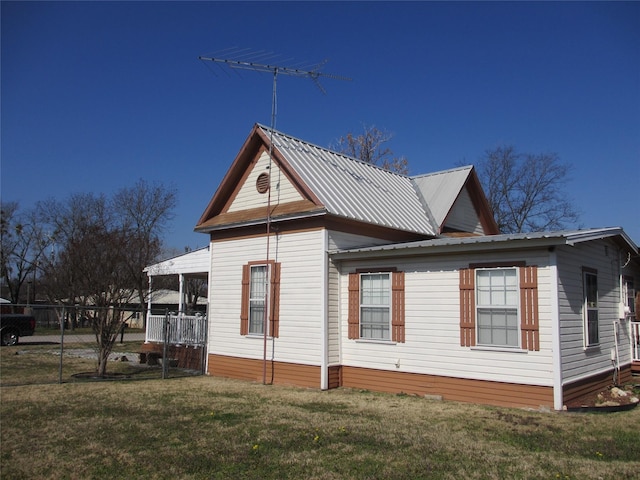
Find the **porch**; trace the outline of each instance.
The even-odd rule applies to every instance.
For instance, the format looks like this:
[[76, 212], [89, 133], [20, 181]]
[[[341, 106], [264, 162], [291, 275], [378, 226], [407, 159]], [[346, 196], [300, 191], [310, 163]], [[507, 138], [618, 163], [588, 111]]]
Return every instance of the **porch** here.
[[191, 370], [196, 370], [204, 373], [206, 362], [206, 349], [207, 321], [206, 316], [200, 315], [168, 314], [164, 315], [148, 315], [145, 336], [145, 341], [140, 352], [140, 363], [145, 363], [149, 365], [157, 365], [159, 361], [168, 363], [168, 365]]
[[207, 320], [205, 316], [201, 315], [169, 314], [164, 315], [148, 315], [145, 336], [145, 343], [166, 343], [170, 345], [182, 346], [201, 347], [206, 345]]

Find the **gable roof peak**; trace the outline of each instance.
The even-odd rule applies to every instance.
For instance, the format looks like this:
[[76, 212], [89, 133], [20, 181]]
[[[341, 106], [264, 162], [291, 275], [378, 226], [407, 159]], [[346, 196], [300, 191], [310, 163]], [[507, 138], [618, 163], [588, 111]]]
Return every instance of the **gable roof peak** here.
[[334, 156], [341, 157], [348, 161], [352, 161], [383, 172], [386, 174], [393, 175], [405, 178], [410, 178], [409, 176], [390, 170], [385, 169], [377, 165], [348, 155], [344, 153], [333, 150], [296, 137], [277, 130], [259, 123], [257, 122], [256, 127], [262, 130], [267, 140], [270, 139], [270, 133], [273, 132], [274, 136], [274, 143], [273, 147], [292, 148], [287, 145], [276, 143], [276, 136], [282, 139], [286, 139], [292, 142], [310, 147], [319, 151], [325, 152]]

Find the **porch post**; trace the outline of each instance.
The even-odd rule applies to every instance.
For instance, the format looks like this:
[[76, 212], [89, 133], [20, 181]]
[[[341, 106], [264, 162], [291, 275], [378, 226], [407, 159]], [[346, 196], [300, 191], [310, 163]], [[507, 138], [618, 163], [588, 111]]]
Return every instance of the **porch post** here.
[[148, 343], [148, 332], [151, 313], [152, 299], [152, 276], [148, 273], [148, 284], [149, 282], [148, 294], [147, 307], [145, 323], [145, 343]]
[[184, 288], [184, 274], [180, 273], [182, 274], [179, 274], [179, 314], [184, 314], [186, 309], [185, 308], [185, 303], [184, 299], [185, 295]]

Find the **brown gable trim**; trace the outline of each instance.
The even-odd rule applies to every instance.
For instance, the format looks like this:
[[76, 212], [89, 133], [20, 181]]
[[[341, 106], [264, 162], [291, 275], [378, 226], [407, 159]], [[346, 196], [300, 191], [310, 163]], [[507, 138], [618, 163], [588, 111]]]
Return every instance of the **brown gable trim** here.
[[[211, 233], [210, 238], [212, 243], [234, 240], [266, 237], [266, 229], [264, 225], [257, 225], [257, 226], [242, 228], [244, 229], [224, 230], [218, 231]], [[280, 224], [279, 224], [276, 232], [272, 226], [271, 234], [277, 233], [279, 235], [301, 233], [322, 230], [322, 226], [309, 226], [306, 228], [296, 228], [286, 229], [280, 228]]]
[[499, 229], [488, 201], [485, 195], [474, 167], [473, 167], [465, 185], [471, 198], [483, 228], [485, 235], [494, 235], [500, 233]]
[[[392, 243], [401, 242], [406, 242], [429, 239], [431, 237], [411, 232], [405, 232], [333, 216], [317, 210], [311, 210], [307, 212], [310, 216], [305, 218], [285, 219], [272, 218], [271, 229], [279, 234], [301, 232], [319, 229], [325, 229], [339, 232], [355, 234], [384, 240]], [[209, 231], [212, 242], [224, 240], [246, 238], [264, 235], [266, 231], [266, 222], [252, 225], [241, 225]], [[204, 232], [213, 226], [208, 224], [196, 230]], [[265, 208], [256, 210], [261, 210], [264, 218]], [[298, 202], [290, 202], [293, 204]]]
[[[196, 225], [195, 230], [200, 231], [212, 225], [219, 225], [228, 222], [224, 219], [216, 219], [219, 215], [228, 213], [230, 206], [251, 172], [252, 168], [263, 154], [269, 151], [269, 136], [256, 124], [249, 135], [220, 184], [216, 192]], [[323, 206], [317, 197], [302, 180], [275, 147], [272, 150], [272, 158], [277, 164], [283, 174], [306, 200], [304, 200], [318, 208]], [[263, 212], [262, 218], [266, 217]]]
[[246, 182], [253, 169], [259, 160], [263, 153], [267, 151], [265, 145], [259, 145], [257, 149], [253, 154], [250, 160], [243, 164], [244, 166], [244, 170], [237, 180], [226, 190], [229, 192], [225, 202], [220, 209], [220, 214], [224, 214], [228, 212], [229, 209], [235, 200], [239, 192]]
[[[267, 206], [238, 211], [222, 213], [199, 225], [195, 231], [205, 231], [211, 227], [231, 226], [251, 221], [262, 221], [266, 223], [267, 208]], [[297, 201], [271, 205], [271, 217], [272, 221], [276, 221], [279, 217], [299, 213], [323, 212], [322, 208], [307, 200]]]
[[255, 125], [236, 156], [231, 166], [226, 173], [219, 185], [217, 190], [196, 225], [196, 230], [214, 216], [221, 212], [229, 197], [233, 192], [240, 181], [242, 176], [245, 172], [247, 162], [254, 157], [261, 144], [261, 139], [256, 133], [259, 126]]
[[462, 191], [466, 189], [472, 202], [475, 211], [478, 217], [483, 230], [484, 235], [494, 235], [500, 233], [498, 227], [475, 170], [475, 167], [472, 167], [463, 185], [439, 227], [439, 233], [443, 235], [447, 230], [446, 224], [453, 207], [458, 201]]

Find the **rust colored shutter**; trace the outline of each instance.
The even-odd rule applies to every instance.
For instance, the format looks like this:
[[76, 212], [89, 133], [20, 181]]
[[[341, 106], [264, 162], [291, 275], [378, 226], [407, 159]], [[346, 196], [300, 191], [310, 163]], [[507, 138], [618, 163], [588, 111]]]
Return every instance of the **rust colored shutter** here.
[[360, 337], [359, 332], [359, 312], [360, 308], [359, 287], [360, 277], [358, 273], [349, 273], [348, 298], [348, 339], [357, 339]]
[[240, 335], [248, 335], [249, 327], [249, 306], [250, 284], [250, 265], [243, 265], [242, 278], [241, 303], [240, 324]]
[[392, 280], [392, 340], [403, 344], [405, 341], [405, 277], [404, 272], [391, 272]]
[[536, 351], [540, 350], [539, 342], [538, 297], [537, 266], [528, 266], [526, 267], [520, 267], [520, 295], [521, 317], [521, 348], [527, 350]]
[[636, 321], [640, 321], [640, 291], [637, 291], [636, 294], [634, 302], [635, 314], [635, 319]]
[[475, 346], [476, 342], [475, 325], [475, 270], [472, 268], [460, 268], [460, 282], [459, 286], [460, 292], [460, 346]]
[[280, 279], [281, 263], [274, 263], [271, 267], [271, 284], [270, 315], [269, 319], [270, 323], [269, 331], [269, 335], [274, 338], [279, 336], [279, 314], [280, 292]]

